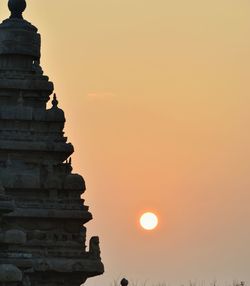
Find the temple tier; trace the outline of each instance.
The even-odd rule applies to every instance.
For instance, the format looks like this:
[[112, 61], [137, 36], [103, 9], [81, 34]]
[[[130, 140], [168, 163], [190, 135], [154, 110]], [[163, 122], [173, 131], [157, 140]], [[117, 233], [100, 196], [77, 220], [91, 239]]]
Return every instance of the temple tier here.
[[54, 94], [51, 108], [46, 110], [46, 105], [53, 91], [53, 84], [43, 73], [40, 63], [40, 37], [35, 27], [21, 17], [26, 5], [24, 0], [9, 1], [11, 16], [0, 25], [0, 285], [48, 286], [61, 285], [79, 285], [84, 282], [90, 277], [102, 274], [104, 270], [100, 256], [99, 241], [98, 237], [91, 238], [88, 252], [86, 248], [86, 229], [83, 225], [93, 218], [81, 196], [85, 190], [85, 181], [80, 175], [72, 173], [71, 161], [70, 157], [74, 150], [72, 145], [68, 143], [63, 131], [65, 122], [64, 112], [59, 108], [57, 98]]

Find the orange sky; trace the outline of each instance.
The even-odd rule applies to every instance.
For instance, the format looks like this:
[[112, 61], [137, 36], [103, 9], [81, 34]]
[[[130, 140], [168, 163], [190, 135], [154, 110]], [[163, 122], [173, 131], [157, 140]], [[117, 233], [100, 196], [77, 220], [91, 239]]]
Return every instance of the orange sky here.
[[[188, 0], [93, 0], [85, 1], [37, 0], [28, 2], [25, 18], [38, 27], [42, 37], [42, 65], [46, 75], [54, 82], [59, 101], [66, 114], [66, 134], [75, 147], [73, 159], [74, 171], [83, 175], [87, 184], [86, 201], [95, 219], [87, 225], [89, 236], [99, 234], [101, 243], [102, 256], [106, 269], [105, 276], [87, 281], [86, 285], [97, 286], [110, 286], [113, 280], [123, 276], [140, 283], [149, 280], [148, 285], [164, 281], [178, 285], [191, 280], [206, 280], [208, 284], [215, 279], [228, 283], [235, 279], [250, 281], [250, 249], [249, 245], [250, 231], [249, 225], [250, 211], [249, 205], [250, 193], [250, 107], [250, 2], [246, 0]], [[150, 233], [141, 230], [138, 225], [138, 217], [145, 210], [154, 210], [159, 216], [160, 224], [158, 230]], [[1, 2], [0, 11], [1, 19], [7, 18], [6, 0]]]

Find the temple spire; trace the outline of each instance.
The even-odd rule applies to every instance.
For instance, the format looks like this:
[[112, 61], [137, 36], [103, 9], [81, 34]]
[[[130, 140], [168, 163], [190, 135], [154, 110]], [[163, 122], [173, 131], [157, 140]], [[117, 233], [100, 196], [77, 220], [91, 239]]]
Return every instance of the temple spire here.
[[8, 2], [8, 6], [11, 13], [10, 19], [11, 18], [16, 18], [23, 19], [22, 14], [26, 7], [26, 1], [24, 0], [9, 0]]
[[52, 103], [53, 108], [57, 108], [58, 104], [58, 102], [57, 98], [56, 93], [54, 93]]

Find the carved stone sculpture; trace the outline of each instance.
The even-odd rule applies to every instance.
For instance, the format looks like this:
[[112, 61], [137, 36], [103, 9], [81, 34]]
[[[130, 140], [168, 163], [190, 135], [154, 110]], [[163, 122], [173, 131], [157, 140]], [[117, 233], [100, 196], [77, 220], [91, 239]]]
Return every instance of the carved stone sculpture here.
[[92, 259], [99, 259], [100, 257], [100, 252], [99, 241], [99, 237], [95, 237], [97, 236], [90, 238], [89, 251]]
[[68, 143], [64, 133], [65, 116], [63, 110], [59, 108], [59, 103], [55, 93], [52, 99], [52, 107], [48, 109], [46, 107], [54, 88], [48, 77], [44, 75], [40, 63], [40, 50], [41, 40], [36, 28], [30, 23], [23, 19], [22, 13], [26, 7], [26, 0], [9, 0], [8, 5], [12, 15], [0, 24], [0, 285], [37, 286], [71, 286], [83, 284], [87, 278], [102, 274], [104, 270], [100, 257], [99, 238], [94, 236], [90, 241], [89, 251], [86, 251], [86, 223], [93, 218], [81, 196], [85, 191], [85, 181], [80, 175], [72, 173], [71, 156], [74, 150], [72, 144]]

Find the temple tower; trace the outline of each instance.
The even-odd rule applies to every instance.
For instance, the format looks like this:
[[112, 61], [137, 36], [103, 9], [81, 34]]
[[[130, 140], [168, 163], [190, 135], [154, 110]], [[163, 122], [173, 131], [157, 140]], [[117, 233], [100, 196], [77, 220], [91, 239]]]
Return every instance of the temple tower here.
[[72, 173], [71, 161], [70, 157], [74, 150], [72, 145], [68, 143], [63, 131], [65, 122], [64, 112], [58, 106], [56, 95], [52, 97], [52, 108], [46, 110], [46, 105], [53, 91], [53, 84], [43, 73], [40, 63], [40, 36], [34, 26], [22, 18], [22, 13], [26, 7], [26, 0], [9, 0], [8, 4], [11, 14], [10, 18], [3, 21], [0, 25], [0, 285], [41, 286], [79, 285], [85, 282], [87, 278], [102, 274], [104, 270], [100, 257], [99, 240], [97, 236], [90, 239], [88, 252], [86, 248], [86, 229], [84, 225], [93, 218], [81, 196], [85, 190], [85, 181], [80, 175]]

